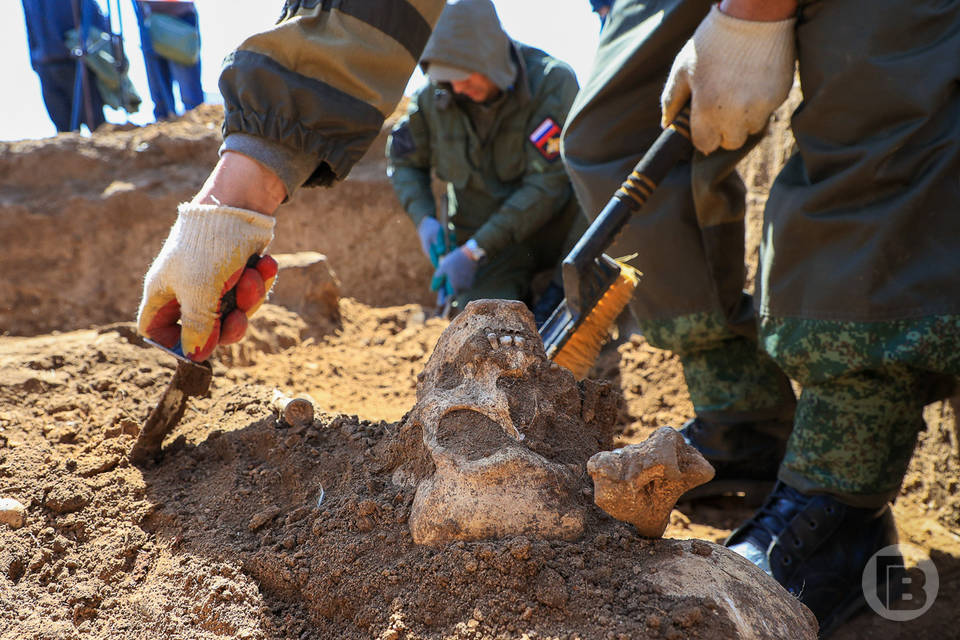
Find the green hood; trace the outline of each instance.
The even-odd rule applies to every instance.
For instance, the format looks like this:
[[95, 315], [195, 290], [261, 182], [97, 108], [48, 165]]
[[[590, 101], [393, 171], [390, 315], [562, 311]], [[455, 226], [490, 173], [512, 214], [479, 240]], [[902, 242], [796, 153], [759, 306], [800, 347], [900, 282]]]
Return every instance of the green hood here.
[[517, 69], [511, 58], [512, 41], [503, 30], [491, 0], [450, 0], [444, 9], [433, 33], [426, 45], [420, 63], [425, 73], [431, 61], [484, 74], [503, 91], [514, 85]]

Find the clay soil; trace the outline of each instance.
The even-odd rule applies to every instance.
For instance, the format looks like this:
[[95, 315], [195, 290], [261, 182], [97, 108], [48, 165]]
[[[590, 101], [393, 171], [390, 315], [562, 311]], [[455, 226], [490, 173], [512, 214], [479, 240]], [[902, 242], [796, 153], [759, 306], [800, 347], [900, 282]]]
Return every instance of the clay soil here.
[[[752, 509], [737, 498], [677, 506], [663, 542], [640, 539], [629, 526], [599, 516], [583, 540], [562, 543], [520, 538], [428, 548], [413, 545], [406, 523], [414, 492], [390, 482], [402, 450], [404, 416], [415, 404], [417, 378], [447, 322], [435, 317], [423, 285], [427, 279], [411, 225], [397, 212], [375, 156], [338, 192], [299, 194], [282, 219], [274, 251], [314, 250], [326, 253], [343, 286], [339, 319], [308, 318], [271, 304], [260, 310], [250, 338], [217, 354], [210, 396], [195, 399], [166, 445], [163, 461], [142, 469], [129, 465], [125, 453], [173, 374], [173, 360], [139, 340], [131, 322], [139, 294], [138, 280], [159, 246], [175, 205], [199, 185], [214, 158], [216, 111], [142, 129], [103, 130], [87, 140], [66, 136], [48, 141], [0, 145], [0, 226], [4, 239], [0, 351], [0, 498], [14, 498], [27, 507], [27, 524], [16, 530], [0, 523], [0, 638], [381, 638], [728, 638], [730, 624], [701, 600], [664, 595], [643, 579], [663, 558], [712, 553], [699, 539], [719, 543]], [[940, 593], [928, 613], [909, 623], [889, 622], [867, 611], [844, 625], [837, 639], [960, 638], [956, 623], [960, 602], [960, 451], [952, 402], [927, 406], [925, 430], [894, 508], [902, 539], [931, 557], [939, 571]], [[607, 347], [590, 377], [608, 381], [622, 400], [615, 444], [637, 442], [663, 424], [678, 426], [693, 414], [677, 359], [633, 335]], [[742, 168], [750, 190], [752, 243], [769, 180], [790, 147], [782, 123]], [[318, 414], [310, 427], [288, 427], [279, 421], [269, 402], [274, 389], [313, 397]]]

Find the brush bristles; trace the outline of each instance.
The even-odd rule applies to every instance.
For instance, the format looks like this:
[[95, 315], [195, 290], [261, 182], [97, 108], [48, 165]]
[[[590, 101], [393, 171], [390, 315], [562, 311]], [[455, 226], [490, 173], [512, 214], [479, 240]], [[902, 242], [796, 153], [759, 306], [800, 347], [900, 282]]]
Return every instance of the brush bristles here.
[[553, 362], [570, 369], [578, 380], [586, 376], [598, 357], [601, 349], [608, 338], [610, 328], [628, 303], [639, 281], [640, 273], [631, 266], [617, 262], [621, 269], [620, 274], [553, 358]]

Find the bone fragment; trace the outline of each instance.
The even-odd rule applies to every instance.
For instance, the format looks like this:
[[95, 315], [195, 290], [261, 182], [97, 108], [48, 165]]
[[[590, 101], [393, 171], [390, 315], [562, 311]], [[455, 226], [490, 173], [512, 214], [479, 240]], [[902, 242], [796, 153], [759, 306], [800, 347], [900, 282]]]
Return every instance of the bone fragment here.
[[670, 427], [661, 427], [642, 443], [629, 445], [619, 449], [597, 453], [588, 460], [587, 470], [593, 479], [595, 503], [614, 518], [633, 524], [641, 535], [648, 537], [661, 537], [666, 528], [670, 514], [680, 496], [690, 489], [711, 480], [715, 470], [698, 451], [684, 441], [679, 432]]
[[22, 527], [26, 520], [26, 507], [18, 501], [12, 498], [0, 498], [0, 523], [7, 524], [10, 528], [15, 529]]
[[278, 389], [274, 389], [272, 396], [271, 405], [277, 412], [284, 422], [292, 426], [307, 426], [313, 423], [314, 417], [314, 408], [312, 399], [307, 396], [292, 397], [284, 393]]

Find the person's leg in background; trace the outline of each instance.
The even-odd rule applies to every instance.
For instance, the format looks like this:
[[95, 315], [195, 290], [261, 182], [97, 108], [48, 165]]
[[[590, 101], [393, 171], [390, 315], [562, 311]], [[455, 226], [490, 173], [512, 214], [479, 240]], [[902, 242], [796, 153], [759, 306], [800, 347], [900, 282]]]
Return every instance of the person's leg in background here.
[[[204, 102], [201, 78], [201, 64], [199, 60], [193, 65], [183, 65], [171, 61], [169, 65], [172, 78], [177, 84], [181, 100], [186, 111], [192, 109]], [[198, 16], [195, 10], [177, 16], [178, 18], [195, 26], [198, 24]]]
[[[72, 62], [56, 62], [39, 65], [37, 71], [41, 84], [42, 96], [48, 113], [58, 132], [71, 131], [71, 120], [74, 101], [74, 93], [77, 64]], [[91, 132], [105, 122], [102, 99], [96, 85], [94, 76], [88, 69], [83, 68], [84, 78], [90, 98], [91, 118], [87, 117], [84, 97], [81, 93], [79, 107], [79, 123], [86, 123]]]
[[[695, 156], [671, 172], [606, 253], [615, 257], [638, 254], [632, 262], [644, 275], [629, 307], [648, 343], [679, 354], [697, 417], [684, 427], [683, 434], [717, 469], [717, 477], [705, 492], [752, 489], [764, 492], [772, 482], [790, 430], [795, 402], [789, 380], [758, 347], [752, 298], [744, 292], [744, 187], [735, 171], [736, 164], [760, 138], [756, 136], [742, 149]], [[711, 7], [706, 0], [674, 0], [639, 4], [615, 2], [601, 35], [592, 77], [581, 88], [564, 128], [563, 157], [581, 205], [593, 220], [660, 132], [660, 94], [673, 58]]]
[[58, 132], [65, 132], [70, 130], [74, 88], [74, 79], [77, 66], [75, 62], [63, 62], [38, 65], [36, 71], [40, 80], [43, 100], [49, 116]]
[[153, 50], [147, 25], [147, 21], [149, 9], [140, 2], [134, 1], [135, 12], [137, 17], [146, 74], [152, 101], [154, 102], [154, 116], [157, 121], [165, 119], [176, 114], [176, 104], [172, 86], [173, 80], [169, 61], [156, 54]]
[[[960, 101], [955, 66], [942, 64], [960, 52], [960, 2], [926, 5], [878, 0], [866, 14], [855, 0], [801, 3], [797, 24], [797, 51], [804, 102], [791, 119], [798, 150], [775, 179], [766, 205], [759, 274], [760, 343], [783, 370], [803, 386], [777, 486], [763, 507], [730, 537], [727, 544], [772, 575], [815, 613], [825, 636], [863, 603], [863, 571], [871, 555], [897, 540], [889, 503], [898, 493], [920, 429], [924, 404], [948, 395], [960, 372], [960, 220], [957, 216], [957, 177], [960, 173]], [[868, 587], [887, 588], [891, 584], [878, 581]]]
[[170, 61], [169, 65], [172, 78], [176, 83], [178, 88], [181, 100], [186, 111], [192, 109], [204, 102], [204, 96], [202, 88], [200, 63], [190, 66], [185, 66]]
[[176, 103], [173, 91], [173, 79], [170, 62], [152, 51], [143, 50], [149, 88], [154, 104], [154, 116], [157, 121], [163, 120], [176, 115]]

